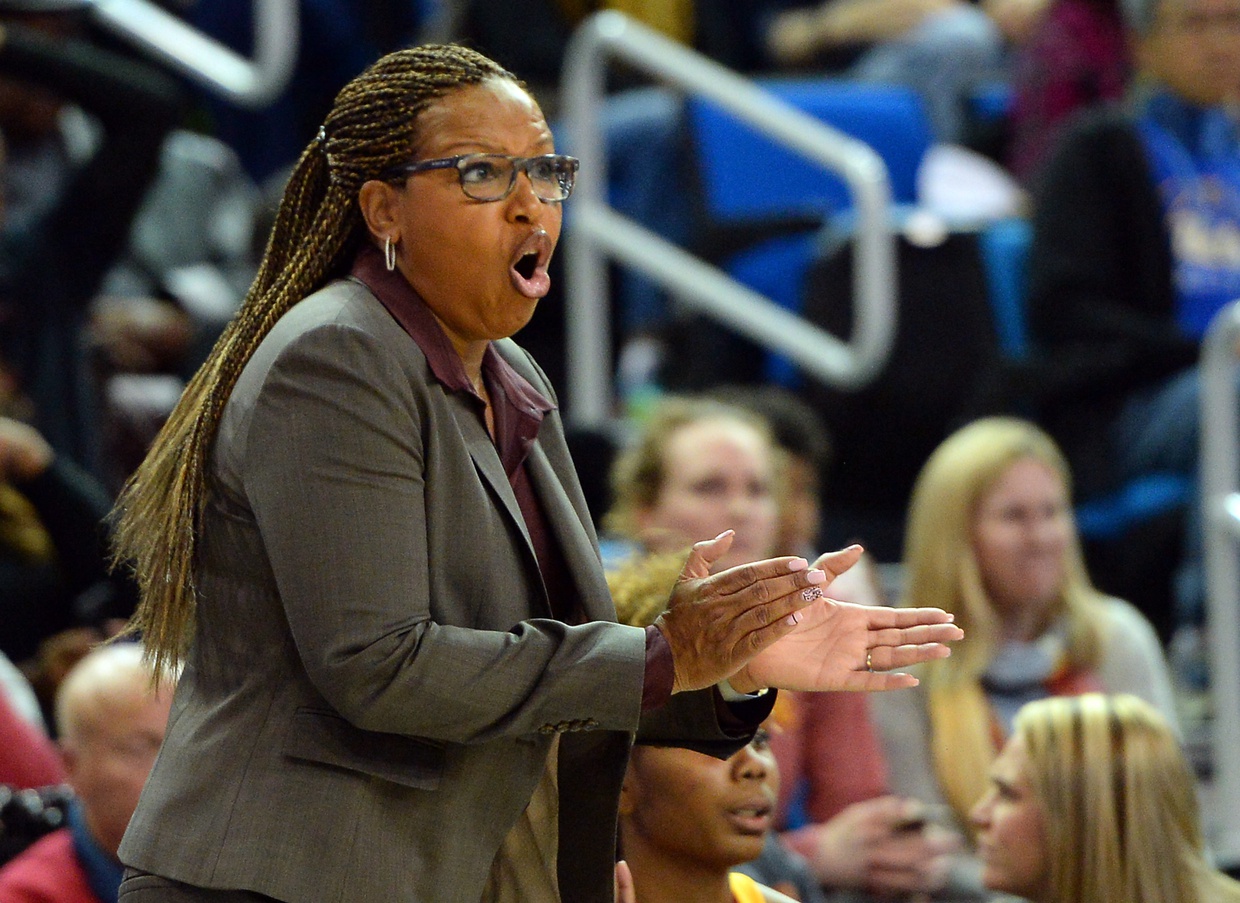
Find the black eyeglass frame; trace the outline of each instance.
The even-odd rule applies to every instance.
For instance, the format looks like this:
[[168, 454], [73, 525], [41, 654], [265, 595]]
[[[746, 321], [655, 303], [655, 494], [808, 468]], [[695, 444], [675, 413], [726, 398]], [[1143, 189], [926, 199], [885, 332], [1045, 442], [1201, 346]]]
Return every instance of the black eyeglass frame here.
[[[470, 199], [484, 203], [505, 200], [515, 188], [517, 176], [520, 172], [525, 172], [539, 200], [545, 203], [561, 203], [571, 195], [580, 162], [576, 157], [560, 154], [548, 154], [525, 157], [491, 153], [469, 153], [402, 164], [388, 170], [380, 177], [384, 181], [393, 182], [421, 172], [455, 168], [458, 173], [458, 183], [463, 193]], [[479, 160], [496, 158], [509, 161], [512, 166], [509, 184], [502, 194], [495, 197], [481, 198], [471, 194], [465, 183], [465, 170], [469, 164]], [[547, 198], [538, 193], [538, 184], [530, 174], [530, 166], [543, 161], [554, 161], [558, 164], [567, 164], [569, 176], [568, 185], [563, 197]]]

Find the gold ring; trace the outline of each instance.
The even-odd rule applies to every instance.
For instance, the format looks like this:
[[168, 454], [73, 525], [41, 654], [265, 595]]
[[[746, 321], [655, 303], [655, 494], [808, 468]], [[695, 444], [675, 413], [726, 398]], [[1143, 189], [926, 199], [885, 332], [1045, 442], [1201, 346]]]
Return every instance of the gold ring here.
[[866, 670], [873, 673], [872, 660], [872, 652], [867, 650], [866, 661]]

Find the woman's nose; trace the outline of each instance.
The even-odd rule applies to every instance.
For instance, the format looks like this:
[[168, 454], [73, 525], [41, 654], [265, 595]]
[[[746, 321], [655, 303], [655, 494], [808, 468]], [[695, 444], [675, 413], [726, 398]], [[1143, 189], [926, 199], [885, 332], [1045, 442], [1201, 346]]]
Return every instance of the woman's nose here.
[[733, 756], [733, 772], [736, 780], [765, 780], [769, 771], [769, 764], [767, 756], [754, 750], [751, 746], [746, 746]]
[[973, 808], [969, 813], [969, 823], [978, 828], [984, 828], [988, 822], [989, 818], [990, 800], [990, 795], [988, 792]]
[[1037, 541], [1046, 544], [1058, 544], [1063, 541], [1067, 533], [1067, 527], [1064, 518], [1055, 516], [1043, 518], [1037, 521], [1032, 532]]
[[728, 510], [733, 517], [742, 518], [746, 517], [753, 511], [754, 503], [747, 493], [743, 492], [734, 492], [728, 496]]
[[516, 174], [512, 191], [506, 200], [511, 216], [521, 222], [530, 222], [535, 220], [541, 208], [548, 206], [537, 197], [531, 178], [527, 172], [519, 170]]

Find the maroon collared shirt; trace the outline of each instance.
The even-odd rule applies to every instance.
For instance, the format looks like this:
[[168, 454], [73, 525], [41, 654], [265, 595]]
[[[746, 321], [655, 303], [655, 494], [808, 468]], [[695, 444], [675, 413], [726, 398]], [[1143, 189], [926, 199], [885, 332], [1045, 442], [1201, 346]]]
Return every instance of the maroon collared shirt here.
[[[535, 554], [548, 608], [553, 617], [567, 623], [580, 623], [584, 613], [561, 548], [548, 527], [542, 506], [524, 465], [546, 414], [556, 408], [489, 345], [483, 356], [482, 375], [491, 398], [495, 446], [521, 512]], [[365, 284], [424, 353], [434, 377], [449, 391], [467, 393], [474, 401], [477, 414], [485, 426], [486, 403], [467, 374], [462, 361], [436, 317], [399, 272], [387, 270], [377, 248], [364, 242], [355, 257], [351, 275]], [[670, 645], [654, 625], [646, 628], [646, 661], [642, 700], [643, 711], [663, 705], [671, 696], [674, 675]]]

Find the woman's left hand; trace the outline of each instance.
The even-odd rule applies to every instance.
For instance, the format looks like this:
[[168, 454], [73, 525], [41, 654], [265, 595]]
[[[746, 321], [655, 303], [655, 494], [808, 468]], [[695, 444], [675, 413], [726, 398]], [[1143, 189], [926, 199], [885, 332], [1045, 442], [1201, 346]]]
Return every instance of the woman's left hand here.
[[[944, 644], [963, 638], [963, 631], [951, 622], [952, 616], [938, 608], [903, 609], [838, 602], [825, 597], [798, 612], [801, 619], [796, 628], [754, 658], [728, 681], [737, 692], [751, 692], [764, 687], [809, 691], [850, 690], [874, 691], [916, 687], [918, 678], [891, 670], [950, 656], [950, 648]], [[840, 551], [821, 556], [813, 566], [834, 573], [829, 560]]]

